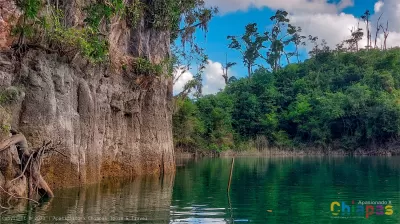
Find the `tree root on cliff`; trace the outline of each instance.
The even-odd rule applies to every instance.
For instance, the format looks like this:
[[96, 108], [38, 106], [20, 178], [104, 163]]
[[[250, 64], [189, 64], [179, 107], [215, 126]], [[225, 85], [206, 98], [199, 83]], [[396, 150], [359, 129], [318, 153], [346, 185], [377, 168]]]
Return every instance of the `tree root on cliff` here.
[[[10, 146], [15, 145], [18, 150], [18, 155], [21, 162], [21, 170], [17, 172], [20, 174], [9, 182], [10, 185], [17, 180], [21, 178], [26, 178], [28, 183], [28, 197], [21, 197], [7, 191], [2, 187], [0, 185], [0, 190], [10, 196], [8, 199], [8, 203], [10, 206], [10, 200], [14, 198], [15, 199], [25, 199], [33, 202], [38, 203], [34, 198], [50, 197], [50, 198], [54, 197], [54, 194], [49, 186], [40, 173], [40, 169], [44, 155], [49, 152], [54, 151], [58, 152], [65, 156], [65, 155], [55, 149], [55, 147], [60, 144], [54, 145], [51, 141], [47, 142], [44, 142], [40, 148], [30, 150], [28, 147], [27, 140], [23, 134], [18, 134], [14, 133], [12, 136], [0, 143], [0, 152], [5, 150], [10, 149]], [[8, 208], [0, 205], [3, 209]]]
[[27, 141], [24, 135], [20, 134], [16, 134], [14, 135], [0, 143], [0, 152], [6, 150], [7, 148], [8, 150], [10, 146], [15, 145], [19, 147], [19, 150], [24, 152], [25, 153], [30, 153], [26, 151], [28, 150], [28, 147]]

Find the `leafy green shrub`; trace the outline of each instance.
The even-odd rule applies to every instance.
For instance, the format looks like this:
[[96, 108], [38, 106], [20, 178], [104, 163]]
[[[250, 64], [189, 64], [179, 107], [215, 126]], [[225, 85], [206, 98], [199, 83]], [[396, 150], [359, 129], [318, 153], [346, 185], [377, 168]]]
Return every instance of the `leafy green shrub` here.
[[148, 59], [142, 58], [136, 58], [135, 62], [134, 63], [134, 72], [139, 75], [161, 75], [163, 71], [163, 69], [162, 64], [155, 64], [151, 63]]
[[127, 16], [129, 20], [133, 26], [137, 25], [140, 21], [144, 14], [145, 6], [146, 5], [139, 0], [133, 0], [132, 4], [128, 6], [127, 7]]
[[87, 16], [84, 21], [87, 25], [93, 29], [98, 30], [101, 23], [103, 23], [102, 22], [104, 18], [107, 23], [109, 23], [112, 17], [118, 14], [121, 14], [121, 16], [125, 16], [125, 8], [124, 1], [122, 0], [106, 0], [104, 1], [100, 1], [90, 5], [84, 9], [86, 11], [87, 15]]
[[42, 18], [44, 20], [43, 27], [49, 39], [57, 43], [55, 44], [65, 49], [71, 48], [76, 50], [82, 54], [86, 58], [90, 61], [94, 63], [101, 62], [107, 59], [108, 53], [108, 43], [106, 39], [101, 35], [99, 35], [98, 31], [90, 26], [83, 28], [65, 27], [61, 22], [64, 17], [64, 13], [60, 10], [54, 10], [52, 16]]
[[6, 88], [8, 89], [2, 90], [0, 92], [0, 105], [4, 105], [9, 104], [19, 99], [20, 94], [19, 90], [16, 88]]
[[3, 124], [1, 127], [2, 132], [7, 133], [9, 133], [11, 129], [11, 126], [7, 124]]

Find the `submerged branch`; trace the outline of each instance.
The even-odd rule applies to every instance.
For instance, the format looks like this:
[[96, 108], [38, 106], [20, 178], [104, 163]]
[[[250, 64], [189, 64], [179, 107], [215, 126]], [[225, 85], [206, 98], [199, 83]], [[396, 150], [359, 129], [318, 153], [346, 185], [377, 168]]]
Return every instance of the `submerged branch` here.
[[0, 186], [0, 189], [11, 197], [17, 199], [23, 199], [34, 202], [34, 203], [39, 204], [40, 204], [39, 202], [35, 200], [30, 198], [24, 197], [14, 196], [16, 195], [12, 194], [4, 189], [4, 188]]

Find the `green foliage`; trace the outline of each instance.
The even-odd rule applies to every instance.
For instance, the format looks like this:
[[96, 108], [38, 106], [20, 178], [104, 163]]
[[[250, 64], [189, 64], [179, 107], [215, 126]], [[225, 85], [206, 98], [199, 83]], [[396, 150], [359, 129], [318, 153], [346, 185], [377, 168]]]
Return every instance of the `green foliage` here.
[[188, 99], [183, 100], [177, 99], [176, 106], [180, 109], [174, 114], [173, 119], [173, 129], [174, 143], [176, 147], [195, 148], [201, 148], [205, 143], [201, 137], [205, 133], [204, 124], [199, 118], [199, 112], [197, 107]]
[[9, 133], [11, 129], [11, 126], [6, 124], [3, 124], [1, 127], [2, 132], [5, 133]]
[[107, 23], [109, 23], [112, 17], [118, 14], [123, 14], [124, 16], [125, 10], [124, 0], [102, 0], [88, 6], [85, 10], [87, 14], [87, 16], [84, 21], [89, 26], [93, 29], [98, 30], [100, 25], [104, 19]]
[[146, 5], [139, 0], [133, 0], [131, 4], [127, 6], [127, 15], [128, 19], [131, 23], [134, 26], [138, 24], [142, 18], [144, 14], [145, 6]]
[[136, 58], [136, 60], [134, 64], [134, 71], [136, 74], [143, 75], [161, 75], [163, 71], [163, 64], [155, 64], [151, 63], [148, 59], [142, 58]]
[[55, 45], [61, 46], [65, 49], [71, 50], [75, 50], [79, 52], [86, 58], [93, 63], [101, 62], [107, 59], [108, 53], [108, 43], [106, 39], [102, 36], [97, 33], [99, 32], [90, 27], [80, 28], [67, 27], [62, 24], [62, 21], [64, 17], [64, 13], [60, 10], [55, 10], [55, 8], [51, 16], [45, 17], [42, 18], [42, 26], [48, 38], [55, 43]]
[[248, 70], [248, 76], [250, 77], [253, 71], [253, 68], [257, 59], [260, 57], [260, 49], [264, 48], [263, 43], [268, 40], [268, 36], [264, 35], [259, 35], [256, 22], [251, 24], [248, 24], [245, 28], [245, 33], [240, 39], [234, 36], [230, 36], [226, 37], [232, 42], [229, 44], [229, 48], [230, 48], [240, 51], [242, 55], [243, 64], [244, 63]]
[[259, 136], [265, 136], [270, 145], [281, 147], [301, 147], [305, 146], [320, 147], [326, 147], [334, 145], [347, 150], [352, 150], [372, 144], [378, 145], [388, 143], [399, 138], [400, 132], [400, 85], [399, 80], [400, 62], [400, 50], [395, 49], [386, 51], [362, 51], [354, 53], [342, 53], [338, 52], [324, 53], [329, 60], [321, 60], [316, 56], [303, 63], [289, 65], [275, 72], [270, 72], [265, 69], [258, 69], [251, 78], [243, 78], [229, 84], [224, 91], [212, 96], [207, 96], [199, 99], [192, 104], [197, 107], [199, 112], [198, 117], [205, 127], [205, 131], [202, 137], [204, 142], [208, 142], [208, 149], [213, 149], [217, 146], [221, 148], [223, 136], [232, 136], [234, 141], [229, 143], [230, 148], [240, 147], [245, 148], [243, 143], [253, 141]]
[[187, 41], [193, 43], [193, 35], [197, 28], [207, 31], [209, 21], [217, 12], [217, 8], [206, 8], [204, 0], [188, 0], [184, 1], [168, 0], [164, 0], [162, 1], [152, 1], [146, 9], [148, 18], [146, 20], [149, 26], [159, 29], [166, 30], [170, 30], [172, 34], [171, 41], [173, 41], [180, 37], [183, 43]]
[[18, 89], [14, 88], [7, 88], [9, 89], [1, 90], [0, 93], [0, 105], [4, 105], [9, 104], [16, 101], [20, 95], [20, 93]]
[[3, 108], [0, 103], [0, 140], [4, 138], [4, 137], [8, 137], [8, 136], [10, 132], [9, 132], [11, 128], [10, 124], [11, 122], [11, 114], [4, 108]]
[[205, 140], [207, 142], [208, 148], [216, 150], [221, 151], [228, 148], [232, 148], [234, 144], [233, 141], [233, 137], [232, 120], [230, 115], [232, 112], [233, 102], [232, 97], [224, 93], [220, 93], [215, 96], [211, 95], [203, 97], [196, 101], [196, 106], [198, 107], [200, 114], [200, 120], [204, 122], [205, 131], [202, 136]]
[[18, 5], [23, 11], [23, 23], [17, 25], [12, 31], [12, 35], [18, 35], [20, 40], [19, 44], [23, 46], [25, 38], [36, 38], [33, 42], [38, 42], [38, 37], [42, 37], [46, 43], [53, 43], [54, 48], [60, 51], [69, 51], [74, 50], [79, 52], [86, 58], [94, 63], [105, 61], [108, 55], [108, 43], [104, 36], [100, 34], [98, 28], [101, 21], [105, 16], [107, 22], [115, 14], [119, 12], [123, 9], [123, 0], [115, 0], [102, 4], [98, 4], [88, 9], [88, 16], [85, 21], [90, 25], [83, 28], [69, 27], [65, 26], [63, 21], [65, 17], [63, 11], [55, 8], [50, 5], [46, 5], [46, 13], [42, 13], [44, 6], [40, 0], [19, 0]]
[[[216, 10], [206, 8], [203, 0], [192, 0], [180, 2], [174, 0], [156, 1], [148, 1], [134, 0], [128, 4], [123, 0], [99, 0], [93, 1], [83, 9], [86, 15], [84, 22], [86, 23], [84, 27], [68, 27], [65, 22], [66, 17], [61, 10], [55, 8], [54, 3], [49, 1], [35, 0], [18, 0], [17, 3], [23, 12], [23, 22], [17, 25], [13, 30], [13, 34], [19, 36], [18, 46], [25, 45], [26, 42], [45, 43], [45, 47], [49, 47], [64, 53], [77, 52], [94, 63], [105, 61], [108, 57], [109, 45], [107, 39], [107, 33], [112, 18], [118, 16], [129, 21], [131, 26], [136, 26], [144, 17], [147, 27], [171, 31], [171, 42], [180, 36], [183, 42], [189, 42], [193, 46], [194, 40], [193, 35], [197, 28], [207, 30], [207, 25]], [[148, 63], [143, 63], [139, 65], [139, 70], [152, 73], [159, 72], [161, 66], [148, 66]], [[197, 47], [193, 47], [191, 52], [201, 53], [202, 49]]]
[[[195, 102], [187, 99], [182, 102], [179, 99], [177, 105], [178, 109], [173, 116], [173, 125], [175, 144], [178, 147], [185, 146], [184, 141], [187, 147], [205, 149], [216, 151], [221, 151], [234, 147], [230, 112], [231, 113], [233, 102], [231, 97], [226, 94], [221, 93], [216, 96], [211, 95], [201, 98]], [[187, 145], [188, 141], [191, 144]]]
[[[183, 64], [184, 65], [189, 68], [191, 64], [195, 64], [199, 71], [194, 75], [194, 79], [188, 83], [180, 94], [183, 96], [188, 95], [191, 91], [195, 90], [194, 96], [202, 96], [202, 86], [201, 82], [202, 76], [208, 58], [204, 52], [204, 48], [196, 43], [195, 32], [201, 30], [207, 33], [208, 29], [208, 25], [213, 16], [218, 12], [217, 8], [209, 8], [205, 6], [205, 0], [190, 0], [184, 1], [166, 0], [164, 1], [152, 1], [152, 7], [149, 7], [149, 11], [147, 21], [150, 21], [150, 25], [162, 30], [169, 30], [171, 35], [170, 37], [172, 48], [172, 53], [176, 59], [174, 69], [181, 69]], [[178, 39], [180, 40], [181, 46], [176, 45]], [[178, 75], [173, 79], [178, 80], [181, 75]]]
[[[291, 63], [290, 57], [296, 56], [299, 62], [299, 46], [306, 45], [304, 41], [306, 37], [300, 34], [302, 30], [300, 27], [296, 27], [290, 24], [288, 17], [288, 13], [286, 11], [278, 10], [275, 15], [270, 18], [273, 25], [272, 26], [271, 30], [260, 34], [256, 23], [252, 23], [245, 26], [245, 33], [241, 36], [230, 36], [226, 37], [230, 40], [229, 48], [237, 50], [241, 53], [243, 62], [248, 70], [248, 76], [250, 77], [253, 72], [253, 67], [257, 64], [257, 60], [261, 58], [270, 66], [271, 70], [276, 72], [281, 66], [281, 61], [282, 59], [286, 60], [287, 64]], [[288, 46], [294, 47], [294, 51], [287, 50]]]
[[35, 23], [39, 20], [38, 15], [40, 11], [43, 6], [41, 0], [19, 0], [15, 2], [19, 8], [22, 9], [23, 13], [22, 18], [23, 16], [23, 23], [19, 24], [18, 24], [12, 29], [11, 34], [16, 36], [19, 35], [30, 38], [34, 35], [35, 31], [34, 27]]
[[37, 16], [42, 7], [42, 1], [40, 0], [17, 0], [16, 2], [18, 7], [19, 7], [23, 10], [24, 14], [24, 17], [28, 19], [35, 19]]
[[[163, 1], [155, 1], [153, 2], [151, 7], [153, 20], [153, 26], [160, 29], [177, 30], [179, 29], [179, 25], [181, 14], [181, 3], [177, 1], [171, 0], [167, 0]], [[184, 4], [187, 3], [192, 2], [194, 1], [184, 1], [186, 2], [182, 2], [182, 8], [187, 7], [189, 6]], [[195, 6], [192, 4], [190, 4], [190, 8], [191, 7]]]

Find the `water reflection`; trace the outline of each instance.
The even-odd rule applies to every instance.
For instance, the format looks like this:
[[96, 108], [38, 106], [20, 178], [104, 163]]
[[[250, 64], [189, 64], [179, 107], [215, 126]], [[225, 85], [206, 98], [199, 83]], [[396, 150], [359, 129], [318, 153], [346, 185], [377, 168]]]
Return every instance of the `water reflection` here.
[[13, 223], [53, 223], [57, 222], [66, 223], [107, 223], [111, 222], [118, 223], [135, 223], [139, 222], [158, 223], [168, 223], [170, 218], [170, 210], [172, 195], [174, 175], [166, 175], [162, 178], [155, 176], [147, 176], [124, 181], [118, 180], [110, 180], [104, 181], [100, 184], [93, 185], [83, 188], [65, 189], [61, 191], [55, 191], [56, 197], [50, 201], [36, 208], [28, 209], [23, 213], [19, 213], [3, 214], [2, 220], [10, 220], [10, 217], [14, 217]]
[[[226, 188], [229, 176], [230, 159], [208, 159], [187, 165], [177, 170], [173, 195], [172, 221], [201, 222], [205, 223], [212, 222], [228, 223], [239, 222], [274, 223], [372, 223], [380, 222], [385, 223], [399, 223], [400, 219], [398, 210], [400, 205], [400, 157], [284, 157], [278, 158], [236, 158], [231, 190], [230, 198], [227, 197]], [[348, 219], [341, 219], [332, 216], [330, 209], [330, 203], [334, 201], [344, 201], [350, 204], [352, 200], [391, 200], [395, 210], [394, 215], [381, 217], [373, 216], [368, 219], [361, 217], [344, 217]], [[204, 205], [194, 211], [183, 209], [197, 204]], [[203, 207], [209, 208], [218, 213], [200, 212]], [[205, 219], [204, 214], [209, 214], [205, 217], [212, 219]]]
[[[109, 181], [79, 189], [69, 189], [56, 192], [56, 198], [36, 208], [29, 208], [9, 214], [3, 214], [1, 223], [52, 223], [56, 222], [69, 223], [216, 223], [314, 223], [400, 223], [400, 157], [276, 157], [272, 158], [236, 158], [230, 193], [227, 195], [226, 189], [229, 177], [230, 159], [205, 159], [196, 161], [184, 160], [177, 161], [177, 170], [175, 175], [166, 175], [163, 179], [156, 176], [148, 176], [126, 181]], [[381, 216], [373, 215], [367, 219], [363, 216], [359, 217], [352, 216], [334, 217], [329, 206], [334, 201], [350, 203], [354, 200], [356, 202], [360, 200], [391, 201], [394, 213], [390, 216]], [[17, 216], [21, 220], [14, 220]]]

